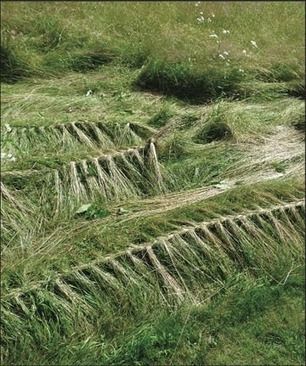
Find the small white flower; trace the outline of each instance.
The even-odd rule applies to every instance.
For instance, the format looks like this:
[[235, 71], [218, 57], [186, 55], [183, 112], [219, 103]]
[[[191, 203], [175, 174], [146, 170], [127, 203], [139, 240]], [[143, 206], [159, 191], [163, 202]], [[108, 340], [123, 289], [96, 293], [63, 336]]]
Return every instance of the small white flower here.
[[11, 126], [8, 124], [6, 124], [4, 125], [7, 131], [7, 132], [11, 132], [12, 130]]
[[253, 47], [258, 48], [256, 41], [252, 40], [249, 42], [251, 43]]
[[225, 57], [221, 54], [219, 54], [219, 57], [224, 60], [225, 60]]
[[224, 34], [228, 34], [231, 32], [228, 30], [223, 29], [222, 32]]
[[213, 33], [208, 36], [211, 38], [218, 38], [218, 35], [214, 33]]
[[239, 72], [244, 73], [244, 70], [240, 68], [239, 67]]
[[215, 15], [213, 12], [211, 15], [214, 19]]
[[199, 17], [198, 16], [197, 20], [199, 23], [203, 23], [205, 20], [203, 16]]
[[195, 3], [195, 6], [198, 7], [200, 5], [200, 1], [199, 1]]
[[201, 10], [200, 15], [203, 15], [203, 12]]
[[225, 51], [222, 53], [227, 56], [229, 55], [229, 52]]
[[207, 20], [207, 22], [211, 23], [210, 22], [212, 21], [210, 17], [208, 17]]
[[93, 93], [92, 90], [88, 90], [86, 94], [86, 97], [91, 96], [89, 95], [93, 95], [91, 94]]
[[1, 160], [16, 161], [16, 159], [11, 153], [7, 153], [1, 152]]
[[241, 52], [245, 55], [247, 54], [247, 51], [245, 49]]

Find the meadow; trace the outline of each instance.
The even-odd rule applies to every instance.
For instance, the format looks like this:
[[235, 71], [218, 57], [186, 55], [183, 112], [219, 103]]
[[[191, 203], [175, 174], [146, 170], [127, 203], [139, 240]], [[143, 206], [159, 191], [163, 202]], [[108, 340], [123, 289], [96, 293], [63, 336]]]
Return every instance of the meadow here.
[[305, 4], [301, 2], [1, 2], [1, 365], [303, 365], [305, 360], [304, 315], [305, 165]]

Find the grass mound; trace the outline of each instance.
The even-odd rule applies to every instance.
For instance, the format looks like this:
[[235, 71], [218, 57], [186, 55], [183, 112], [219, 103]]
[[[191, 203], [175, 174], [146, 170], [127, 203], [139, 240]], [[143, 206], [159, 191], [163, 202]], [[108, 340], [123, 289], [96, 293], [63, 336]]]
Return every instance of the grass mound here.
[[192, 102], [200, 102], [212, 100], [221, 97], [237, 96], [238, 84], [243, 78], [239, 70], [234, 67], [227, 70], [220, 65], [216, 67], [209, 65], [205, 68], [199, 69], [184, 63], [171, 63], [163, 61], [150, 61], [141, 71], [135, 83], [135, 85], [142, 89], [160, 92], [166, 95], [171, 95]]
[[96, 69], [102, 65], [112, 62], [115, 56], [114, 53], [109, 50], [105, 49], [99, 49], [101, 50], [97, 50], [77, 55], [71, 60], [70, 67], [73, 71], [80, 72], [85, 72]]
[[305, 92], [305, 81], [299, 81], [295, 80], [297, 81], [291, 81], [293, 82], [289, 83], [288, 90], [288, 95], [301, 99], [305, 100], [306, 93]]
[[233, 134], [229, 126], [225, 123], [221, 121], [213, 121], [210, 123], [206, 124], [200, 132], [194, 137], [194, 141], [198, 143], [209, 143], [215, 141], [223, 140], [232, 138]]
[[2, 45], [0, 47], [0, 58], [1, 82], [11, 83], [17, 81], [21, 79], [27, 75], [29, 70], [28, 71], [27, 67], [24, 62], [19, 59], [15, 53], [9, 48]]
[[305, 116], [301, 116], [301, 118], [293, 122], [293, 126], [298, 130], [304, 132], [305, 132], [306, 128], [305, 127], [306, 123], [305, 120]]

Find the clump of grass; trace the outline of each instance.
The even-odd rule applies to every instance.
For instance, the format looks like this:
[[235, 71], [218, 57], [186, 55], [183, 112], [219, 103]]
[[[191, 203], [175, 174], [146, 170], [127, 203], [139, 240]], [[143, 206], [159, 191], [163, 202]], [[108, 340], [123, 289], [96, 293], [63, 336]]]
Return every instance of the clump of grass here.
[[34, 43], [35, 47], [40, 51], [46, 53], [56, 48], [60, 47], [62, 43], [66, 41], [67, 35], [68, 35], [60, 21], [57, 17], [48, 16], [47, 14], [43, 14], [42, 16], [38, 18], [35, 24], [35, 28], [34, 28], [32, 33], [36, 32], [41, 34], [41, 37], [37, 37]]
[[234, 136], [229, 126], [225, 123], [221, 121], [213, 121], [206, 124], [205, 125], [201, 131], [197, 133], [198, 134], [194, 137], [194, 141], [198, 143], [210, 143], [210, 142], [223, 140], [230, 139]]
[[198, 124], [198, 129], [195, 133], [194, 137], [203, 130], [212, 130], [212, 136], [218, 138], [218, 136], [222, 137], [222, 131], [226, 136], [226, 133], [236, 141], [245, 141], [253, 139], [258, 139], [260, 135], [268, 133], [275, 133], [275, 127], [280, 125], [289, 126], [296, 121], [300, 121], [304, 115], [304, 104], [300, 100], [289, 98], [284, 98], [258, 103], [250, 103], [239, 101], [233, 102], [221, 101], [213, 105], [208, 109], [203, 121]]
[[305, 90], [305, 81], [297, 80], [296, 80], [289, 83], [288, 84], [288, 92], [287, 90], [288, 95], [301, 99], [305, 100], [306, 93]]
[[177, 133], [169, 138], [161, 144], [161, 146], [159, 152], [160, 159], [165, 161], [172, 160], [180, 161], [180, 160], [185, 158], [188, 154], [187, 145], [183, 135]]
[[305, 122], [305, 116], [304, 116], [299, 119], [293, 122], [293, 126], [298, 130], [303, 131], [301, 132], [305, 132], [306, 123]]
[[0, 48], [0, 68], [1, 82], [11, 83], [19, 80], [23, 78], [29, 74], [29, 70], [25, 63], [19, 58], [13, 50], [8, 47], [1, 45]]
[[70, 67], [73, 71], [80, 72], [84, 72], [96, 69], [102, 65], [107, 64], [113, 61], [115, 56], [114, 53], [109, 50], [105, 49], [97, 49], [99, 50], [94, 50], [89, 52], [83, 53], [79, 55], [75, 55], [70, 62]]
[[148, 122], [148, 123], [154, 127], [159, 128], [165, 125], [174, 114], [173, 113], [168, 107], [162, 107], [159, 112], [152, 116]]
[[191, 65], [186, 63], [171, 63], [163, 61], [150, 61], [141, 71], [135, 83], [140, 89], [157, 91], [167, 95], [171, 95], [192, 102], [202, 102], [212, 100], [221, 97], [233, 97], [237, 95], [238, 87], [239, 82], [244, 78], [237, 68], [233, 67], [226, 69], [220, 65], [216, 67], [208, 64], [204, 69], [195, 68]]
[[300, 80], [302, 79], [301, 71], [296, 64], [290, 64], [282, 63], [278, 62], [278, 63], [273, 64], [268, 68], [270, 69], [258, 70], [256, 73], [256, 78], [263, 81], [268, 82], [286, 82]]

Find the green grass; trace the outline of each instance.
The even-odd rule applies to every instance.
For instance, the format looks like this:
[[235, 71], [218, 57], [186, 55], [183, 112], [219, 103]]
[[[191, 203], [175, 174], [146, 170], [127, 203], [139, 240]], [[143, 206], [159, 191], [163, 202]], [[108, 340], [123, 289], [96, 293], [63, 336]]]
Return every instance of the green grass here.
[[[245, 274], [234, 276], [218, 291], [204, 302], [196, 306], [185, 304], [173, 310], [154, 311], [150, 314], [144, 310], [144, 314], [132, 315], [124, 320], [117, 318], [110, 322], [104, 317], [88, 323], [84, 335], [64, 338], [60, 328], [54, 323], [52, 336], [47, 334], [38, 322], [34, 331], [41, 336], [37, 338], [28, 338], [26, 342], [16, 343], [14, 351], [8, 359], [13, 365], [21, 359], [27, 364], [65, 364], [69, 363], [88, 364], [137, 364], [148, 365], [164, 363], [175, 365], [191, 364], [208, 365], [249, 364], [250, 359], [255, 366], [265, 363], [281, 365], [301, 365], [304, 358], [303, 323], [303, 313], [304, 309], [302, 300], [304, 283], [302, 271], [295, 271], [284, 284], [276, 284], [267, 279], [256, 280]], [[61, 345], [57, 352], [53, 351], [59, 341]], [[92, 332], [94, 328], [101, 330], [99, 335]]]
[[124, 2], [102, 3], [2, 2], [1, 7], [1, 279], [1, 365], [302, 365], [305, 359], [303, 319], [304, 255], [304, 133], [305, 129], [304, 76], [304, 4], [300, 2], [228, 3], [206, 2]]
[[238, 92], [238, 84], [243, 78], [242, 74], [238, 68], [239, 67], [227, 69], [221, 64], [217, 64], [215, 60], [214, 66], [206, 65], [205, 70], [197, 69], [191, 65], [180, 63], [171, 64], [166, 62], [155, 61], [147, 64], [140, 73], [136, 81], [136, 86], [146, 90], [159, 91], [167, 95], [173, 95], [179, 98], [188, 100], [190, 102], [200, 102], [213, 100], [220, 97], [235, 97]]
[[[28, 70], [35, 74], [47, 75], [71, 70], [86, 71], [98, 68], [102, 64], [113, 62], [123, 64], [133, 68], [145, 67], [134, 81], [142, 87], [189, 99], [202, 101], [228, 95], [233, 96], [237, 94], [237, 83], [241, 80], [257, 79], [261, 80], [289, 82], [293, 80], [303, 80], [304, 64], [304, 55], [303, 50], [304, 38], [303, 33], [299, 31], [303, 26], [304, 4], [296, 2], [253, 4], [232, 3], [224, 4], [202, 3], [197, 7], [195, 2], [177, 3], [151, 3], [147, 5], [138, 2], [131, 4], [74, 4], [73, 12], [65, 2], [58, 7], [50, 3], [11, 3], [2, 3], [2, 28], [3, 50], [12, 61], [6, 62], [4, 80], [11, 81], [21, 77]], [[206, 21], [201, 23], [197, 20], [202, 12]], [[38, 22], [36, 15], [40, 14]]]

